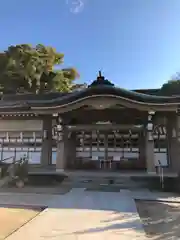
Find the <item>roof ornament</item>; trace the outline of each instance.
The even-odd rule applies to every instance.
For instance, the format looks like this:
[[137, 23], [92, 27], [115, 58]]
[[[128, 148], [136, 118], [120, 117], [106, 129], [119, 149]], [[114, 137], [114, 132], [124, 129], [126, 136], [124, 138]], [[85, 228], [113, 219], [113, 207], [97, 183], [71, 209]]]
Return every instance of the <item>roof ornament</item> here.
[[91, 85], [87, 86], [89, 87], [100, 86], [114, 86], [114, 84], [113, 84], [108, 80], [104, 78], [106, 77], [103, 76], [101, 71], [99, 71], [98, 74], [97, 79], [93, 81]]
[[100, 70], [99, 73], [99, 74], [97, 78], [97, 81], [104, 81], [105, 80], [104, 75], [103, 77]]

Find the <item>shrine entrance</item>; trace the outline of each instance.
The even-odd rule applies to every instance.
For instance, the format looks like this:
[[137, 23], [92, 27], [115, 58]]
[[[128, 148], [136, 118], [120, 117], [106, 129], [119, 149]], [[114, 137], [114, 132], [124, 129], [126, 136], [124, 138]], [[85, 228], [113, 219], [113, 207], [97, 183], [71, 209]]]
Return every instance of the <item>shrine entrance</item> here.
[[74, 165], [78, 168], [87, 169], [112, 170], [125, 169], [130, 169], [139, 164], [139, 133], [125, 130], [93, 130], [89, 131], [76, 131], [76, 157]]

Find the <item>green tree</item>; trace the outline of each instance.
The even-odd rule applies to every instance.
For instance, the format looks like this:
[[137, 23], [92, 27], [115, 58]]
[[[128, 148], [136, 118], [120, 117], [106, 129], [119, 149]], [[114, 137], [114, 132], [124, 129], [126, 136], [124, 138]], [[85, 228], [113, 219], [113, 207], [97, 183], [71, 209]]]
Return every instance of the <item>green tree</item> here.
[[175, 73], [177, 74], [170, 79], [172, 80], [170, 80], [162, 85], [162, 86], [159, 92], [161, 96], [162, 95], [166, 95], [165, 96], [167, 95], [169, 96], [176, 95], [180, 95], [180, 73]]
[[0, 54], [0, 85], [1, 91], [6, 92], [14, 92], [25, 91], [30, 92], [37, 93], [45, 91], [71, 91], [75, 85], [74, 80], [80, 76], [74, 68], [65, 68], [57, 70], [53, 70], [55, 66], [60, 66], [63, 62], [64, 58], [64, 54], [58, 53], [55, 49], [51, 47], [47, 47], [41, 44], [39, 44], [34, 47], [30, 45], [26, 44], [20, 44], [22, 45], [11, 46], [5, 51]]

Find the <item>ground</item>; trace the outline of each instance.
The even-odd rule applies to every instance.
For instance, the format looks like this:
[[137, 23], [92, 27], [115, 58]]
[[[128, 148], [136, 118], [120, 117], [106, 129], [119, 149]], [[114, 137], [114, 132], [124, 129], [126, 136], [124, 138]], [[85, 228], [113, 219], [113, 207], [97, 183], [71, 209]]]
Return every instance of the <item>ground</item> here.
[[[69, 191], [62, 190], [52, 195], [54, 191], [47, 189], [45, 194], [45, 188], [38, 193], [36, 189], [29, 192], [17, 192], [19, 191], [10, 192], [0, 191], [0, 240], [6, 238], [6, 240], [23, 240], [25, 235], [27, 240], [40, 240], [43, 238], [55, 240], [77, 239], [80, 240], [86, 239], [111, 240], [119, 239], [124, 240], [139, 239], [143, 240], [147, 239], [158, 240], [173, 240], [180, 239], [180, 197], [171, 193], [153, 192], [146, 190], [133, 191], [113, 188], [96, 189], [74, 188]], [[41, 211], [39, 206], [44, 206], [45, 210]], [[19, 204], [22, 208], [16, 206]]]
[[10, 235], [15, 231], [21, 227], [29, 221], [38, 215], [41, 210], [42, 209], [31, 209], [15, 207], [8, 208], [6, 207], [0, 207], [0, 240], [4, 239]]
[[138, 239], [144, 239], [145, 234], [136, 209], [135, 203], [131, 197], [122, 192], [109, 192], [87, 191], [81, 188], [76, 188], [67, 193], [59, 195], [33, 194], [5, 193], [0, 193], [0, 204], [4, 202], [9, 205], [14, 203], [32, 205], [40, 205], [47, 206], [47, 208], [31, 221], [26, 224], [10, 236], [5, 239], [8, 240], [23, 240], [25, 235], [27, 240], [40, 240], [43, 238], [55, 240], [57, 239], [68, 240], [86, 240], [90, 239], [107, 240], [114, 240], [119, 239], [123, 240]]
[[139, 200], [135, 202], [140, 216], [144, 226], [144, 229], [147, 235], [150, 239], [157, 240], [170, 240], [180, 239], [180, 203], [167, 202], [149, 201], [145, 201]]
[[15, 193], [25, 193], [23, 194], [27, 193], [32, 194], [34, 193], [39, 194], [54, 194], [52, 195], [57, 194], [57, 195], [60, 194], [64, 194], [70, 191], [71, 188], [69, 187], [36, 187], [26, 186], [22, 188], [12, 187], [10, 188], [6, 187], [0, 188], [0, 193], [4, 193], [8, 192]]

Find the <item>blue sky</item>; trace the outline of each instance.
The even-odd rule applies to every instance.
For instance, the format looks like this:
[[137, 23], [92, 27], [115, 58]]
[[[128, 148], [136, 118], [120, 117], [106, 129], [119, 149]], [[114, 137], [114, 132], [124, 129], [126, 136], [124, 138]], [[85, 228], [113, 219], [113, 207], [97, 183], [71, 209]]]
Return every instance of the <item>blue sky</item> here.
[[40, 43], [54, 47], [59, 51], [65, 53], [65, 66], [73, 66], [77, 68], [81, 76], [80, 82], [90, 82], [96, 78], [97, 72], [101, 69], [106, 78], [110, 80], [120, 87], [131, 89], [144, 88], [154, 88], [159, 87], [175, 73], [180, 70], [180, 0], [50, 0], [33, 0], [29, 1], [19, 0], [8, 0], [0, 2], [0, 10], [1, 8], [0, 21], [1, 34], [0, 43], [0, 50], [4, 50], [10, 45], [24, 43], [36, 44]]

